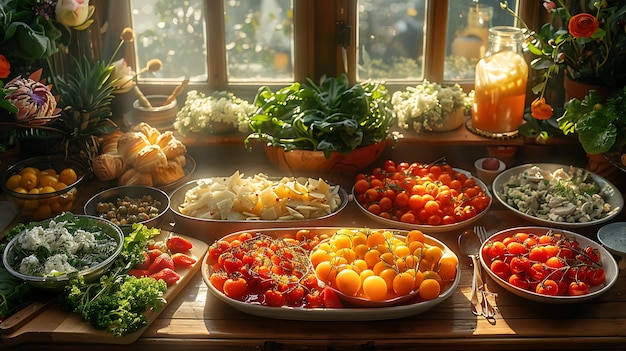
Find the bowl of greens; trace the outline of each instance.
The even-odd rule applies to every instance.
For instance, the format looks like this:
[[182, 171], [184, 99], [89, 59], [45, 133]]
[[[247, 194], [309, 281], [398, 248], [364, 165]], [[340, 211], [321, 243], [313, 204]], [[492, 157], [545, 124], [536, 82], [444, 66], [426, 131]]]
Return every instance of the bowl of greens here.
[[110, 266], [122, 251], [124, 242], [124, 235], [120, 227], [107, 220], [92, 216], [74, 214], [67, 212], [43, 221], [19, 225], [20, 232], [12, 238], [6, 246], [3, 253], [2, 258], [5, 269], [14, 276], [37, 288], [58, 291], [63, 289], [73, 278], [84, 277], [86, 282], [96, 281]]
[[[297, 82], [273, 92], [268, 86], [260, 87], [255, 97], [254, 104], [257, 108], [256, 113], [250, 117], [250, 128], [253, 132], [245, 138], [245, 146], [250, 149], [254, 140], [264, 142], [269, 160], [281, 169], [296, 171], [320, 170], [320, 166], [332, 169], [337, 160], [360, 149], [379, 146], [377, 150], [369, 150], [365, 153], [374, 156], [361, 163], [347, 162], [357, 168], [364, 168], [376, 160], [390, 135], [389, 131], [395, 116], [389, 92], [382, 83], [369, 80], [352, 85], [345, 74], [338, 77], [327, 77], [318, 85], [310, 79], [303, 83]], [[296, 161], [304, 165], [304, 169], [300, 169]], [[329, 162], [317, 162], [321, 157]], [[312, 160], [316, 161], [314, 166]]]

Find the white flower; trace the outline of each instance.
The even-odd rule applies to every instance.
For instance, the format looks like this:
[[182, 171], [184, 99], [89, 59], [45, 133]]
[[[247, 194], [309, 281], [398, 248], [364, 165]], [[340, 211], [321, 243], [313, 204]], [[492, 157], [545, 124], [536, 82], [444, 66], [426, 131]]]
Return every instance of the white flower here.
[[124, 59], [120, 59], [111, 63], [114, 67], [114, 71], [111, 75], [110, 79], [114, 81], [115, 88], [113, 93], [119, 94], [127, 92], [131, 90], [136, 84], [134, 79], [135, 73], [130, 66], [129, 67]]
[[246, 101], [235, 96], [234, 94], [226, 92], [215, 92], [208, 97], [204, 93], [193, 90], [187, 93], [185, 104], [177, 113], [176, 120], [173, 125], [176, 130], [183, 135], [195, 133], [202, 133], [211, 134], [215, 132], [213, 129], [213, 122], [218, 122], [231, 124], [242, 133], [248, 131], [249, 118], [254, 112], [256, 108]]
[[465, 109], [470, 108], [473, 94], [467, 95], [458, 84], [452, 86], [446, 87], [425, 80], [423, 83], [413, 87], [408, 87], [403, 91], [397, 91], [392, 96], [392, 102], [398, 121], [398, 126], [404, 129], [413, 129], [416, 133], [425, 130], [431, 131], [435, 127], [442, 127], [443, 117], [452, 113], [461, 108]]

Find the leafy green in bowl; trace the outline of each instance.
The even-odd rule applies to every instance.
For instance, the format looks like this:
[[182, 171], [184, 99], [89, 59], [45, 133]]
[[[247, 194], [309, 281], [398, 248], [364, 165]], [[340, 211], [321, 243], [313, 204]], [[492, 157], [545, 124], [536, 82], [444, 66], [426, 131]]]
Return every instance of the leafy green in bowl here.
[[245, 140], [246, 147], [250, 149], [252, 140], [261, 140], [270, 146], [283, 147], [285, 151], [298, 150], [323, 151], [327, 159], [334, 151], [345, 155], [360, 147], [376, 144], [388, 138], [390, 127], [395, 117], [390, 94], [382, 83], [369, 80], [352, 85], [345, 74], [336, 78], [332, 77], [326, 78], [319, 86], [310, 79], [303, 83], [297, 82], [273, 92], [268, 86], [260, 87], [253, 104], [259, 109], [251, 118], [250, 125], [252, 132]]

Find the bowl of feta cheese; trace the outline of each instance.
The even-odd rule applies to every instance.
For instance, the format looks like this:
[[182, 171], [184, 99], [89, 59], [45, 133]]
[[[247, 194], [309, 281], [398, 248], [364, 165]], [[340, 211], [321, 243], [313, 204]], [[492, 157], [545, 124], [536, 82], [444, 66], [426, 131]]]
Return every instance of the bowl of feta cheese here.
[[123, 249], [124, 235], [120, 227], [105, 219], [86, 215], [76, 215], [69, 212], [65, 212], [50, 219], [38, 222], [32, 222], [19, 226], [20, 231], [17, 235], [13, 236], [6, 246], [2, 256], [4, 267], [9, 273], [37, 288], [60, 291], [73, 279], [83, 276], [86, 282], [92, 282], [98, 279], [113, 263]]

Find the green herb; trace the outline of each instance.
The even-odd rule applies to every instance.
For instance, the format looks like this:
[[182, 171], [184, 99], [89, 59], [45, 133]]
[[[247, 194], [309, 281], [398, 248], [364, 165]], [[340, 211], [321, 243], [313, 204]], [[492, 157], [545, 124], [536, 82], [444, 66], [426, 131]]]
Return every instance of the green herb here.
[[258, 107], [257, 113], [251, 117], [250, 126], [252, 133], [245, 140], [245, 146], [249, 149], [251, 140], [261, 140], [272, 146], [284, 147], [286, 151], [296, 149], [322, 151], [328, 159], [332, 152], [348, 153], [359, 147], [374, 144], [387, 138], [391, 123], [395, 116], [390, 100], [390, 95], [384, 85], [370, 80], [352, 85], [345, 74], [335, 78], [326, 78], [319, 87], [310, 78], [303, 84], [298, 82], [273, 92], [266, 86], [260, 88], [255, 98], [254, 105]]
[[89, 322], [95, 329], [105, 329], [117, 336], [121, 336], [139, 330], [147, 324], [145, 313], [147, 309], [157, 310], [163, 307], [166, 302], [162, 296], [167, 290], [167, 284], [162, 280], [157, 280], [149, 277], [137, 278], [127, 274], [128, 270], [143, 259], [142, 252], [153, 238], [161, 232], [156, 228], [148, 228], [142, 224], [137, 223], [132, 226], [133, 230], [125, 239], [123, 251], [114, 262], [111, 269], [96, 282], [86, 283], [83, 276], [72, 280], [61, 297], [61, 304], [64, 309], [79, 313], [84, 321]]
[[573, 99], [566, 103], [565, 108], [565, 113], [558, 120], [559, 127], [566, 135], [572, 133], [577, 133], [579, 141], [585, 151], [590, 154], [601, 154], [610, 151], [619, 151], [626, 143], [626, 111], [623, 106], [626, 106], [626, 86], [610, 98], [603, 104], [601, 99], [594, 90], [591, 90], [587, 96], [581, 101], [578, 99]]

